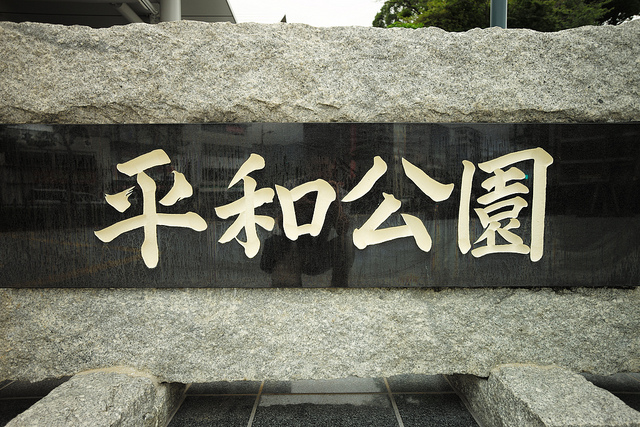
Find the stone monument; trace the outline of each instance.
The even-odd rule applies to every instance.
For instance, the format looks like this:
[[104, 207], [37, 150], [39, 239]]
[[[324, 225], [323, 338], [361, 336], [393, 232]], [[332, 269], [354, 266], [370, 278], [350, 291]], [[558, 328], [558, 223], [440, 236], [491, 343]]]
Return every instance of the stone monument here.
[[[101, 29], [26, 23], [0, 23], [0, 124], [246, 123], [255, 122], [319, 123], [323, 122], [506, 123], [631, 123], [640, 121], [640, 20], [618, 26], [584, 27], [550, 34], [525, 30], [477, 29], [462, 33], [448, 33], [438, 29], [315, 28], [303, 25], [211, 24], [191, 22], [139, 24]], [[591, 393], [589, 386], [572, 378], [575, 373], [609, 374], [640, 371], [640, 290], [636, 287], [554, 288], [541, 285], [533, 288], [355, 289], [105, 288], [0, 288], [0, 379], [39, 380], [122, 366], [117, 372], [139, 372], [140, 394], [148, 393], [153, 381], [175, 383], [252, 379], [313, 379], [385, 376], [410, 373], [451, 375], [470, 400], [496, 403], [511, 395], [530, 412], [546, 412], [549, 408], [525, 404], [533, 395], [521, 392], [523, 377], [540, 382], [552, 372], [568, 380], [563, 384]], [[606, 417], [598, 425], [639, 425], [637, 414], [625, 412], [619, 424]], [[544, 420], [535, 425], [560, 425]], [[478, 398], [484, 387], [493, 390]]]

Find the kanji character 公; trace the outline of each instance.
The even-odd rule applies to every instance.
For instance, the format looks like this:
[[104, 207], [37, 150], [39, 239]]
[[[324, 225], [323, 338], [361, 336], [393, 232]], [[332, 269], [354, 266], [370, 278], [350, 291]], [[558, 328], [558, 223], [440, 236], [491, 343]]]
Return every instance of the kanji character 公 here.
[[[400, 214], [406, 225], [390, 227], [379, 230], [379, 226], [401, 207], [401, 202], [391, 194], [383, 193], [383, 201], [365, 223], [361, 227], [354, 230], [353, 240], [356, 247], [363, 249], [368, 246], [400, 238], [412, 236], [421, 250], [428, 252], [432, 245], [432, 240], [422, 220], [413, 215]], [[417, 185], [420, 190], [434, 201], [439, 202], [447, 199], [453, 191], [454, 184], [442, 184], [434, 180], [420, 169], [403, 158], [402, 163], [406, 176]], [[341, 200], [345, 202], [350, 202], [356, 200], [366, 194], [387, 170], [386, 162], [376, 155], [372, 168], [367, 172], [359, 183]]]

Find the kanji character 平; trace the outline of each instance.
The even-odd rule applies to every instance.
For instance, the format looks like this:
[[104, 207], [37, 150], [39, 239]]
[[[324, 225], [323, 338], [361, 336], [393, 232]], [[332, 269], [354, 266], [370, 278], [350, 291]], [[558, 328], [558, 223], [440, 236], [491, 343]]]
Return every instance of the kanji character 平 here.
[[[142, 227], [144, 231], [144, 240], [140, 250], [146, 266], [151, 269], [157, 267], [159, 256], [157, 238], [157, 225], [190, 228], [197, 231], [203, 231], [208, 227], [203, 218], [193, 212], [182, 214], [173, 214], [157, 213], [155, 191], [156, 193], [156, 183], [144, 171], [149, 168], [171, 163], [169, 157], [163, 150], [159, 149], [137, 157], [124, 163], [117, 165], [117, 169], [130, 177], [136, 175], [137, 181], [142, 191], [143, 199], [143, 214], [120, 221], [94, 233], [102, 242], [109, 242], [124, 233]], [[170, 191], [158, 202], [165, 206], [171, 206], [181, 199], [189, 197], [193, 194], [193, 190], [183, 174], [173, 170], [174, 184]], [[106, 202], [122, 213], [131, 206], [128, 199], [135, 187], [132, 187], [124, 191], [113, 195], [105, 195]]]

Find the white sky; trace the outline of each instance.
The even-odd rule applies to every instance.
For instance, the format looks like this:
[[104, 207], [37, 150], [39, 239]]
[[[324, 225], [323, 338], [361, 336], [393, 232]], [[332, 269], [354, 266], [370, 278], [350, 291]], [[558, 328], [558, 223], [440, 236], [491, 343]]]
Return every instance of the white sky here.
[[[278, 23], [282, 18], [286, 13], [288, 23], [302, 23], [318, 27], [337, 26], [370, 26], [373, 20], [382, 7], [384, 0], [228, 0], [237, 22]], [[640, 19], [640, 15], [633, 18]]]
[[237, 22], [275, 23], [280, 21], [285, 14], [289, 23], [302, 23], [318, 27], [335, 26], [370, 26], [376, 14], [382, 7], [384, 0], [228, 0]]

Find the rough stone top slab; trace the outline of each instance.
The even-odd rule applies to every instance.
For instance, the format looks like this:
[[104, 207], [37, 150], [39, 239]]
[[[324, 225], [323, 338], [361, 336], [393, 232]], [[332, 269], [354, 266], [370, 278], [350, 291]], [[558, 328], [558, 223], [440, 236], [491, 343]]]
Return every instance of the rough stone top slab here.
[[186, 21], [153, 25], [139, 24], [101, 29], [28, 23], [0, 23], [0, 123], [145, 123], [266, 121], [271, 122], [383, 122], [402, 121], [425, 122], [541, 122], [640, 121], [640, 20], [619, 26], [586, 27], [554, 33], [542, 33], [526, 30], [477, 29], [461, 33], [449, 33], [436, 28], [414, 30], [353, 27], [316, 28], [298, 24], [215, 24]]

